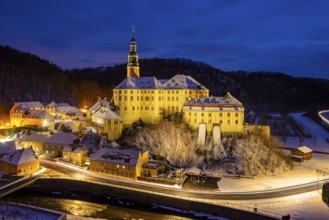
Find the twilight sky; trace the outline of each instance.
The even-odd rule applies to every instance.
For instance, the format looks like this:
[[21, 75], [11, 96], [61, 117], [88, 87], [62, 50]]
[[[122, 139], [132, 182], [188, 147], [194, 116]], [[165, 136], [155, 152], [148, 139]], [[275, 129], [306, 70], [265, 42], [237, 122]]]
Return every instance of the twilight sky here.
[[137, 1], [115, 0], [58, 0], [54, 1], [36, 0], [31, 1], [19, 0], [0, 0], [0, 44], [10, 46], [19, 50], [27, 51], [49, 60], [64, 69], [113, 65], [126, 62], [131, 36], [131, 27], [136, 26], [137, 50], [140, 58], [187, 58], [197, 61], [201, 61], [223, 70], [272, 71], [283, 72], [294, 76], [303, 77], [329, 78], [329, 1], [325, 0], [214, 0], [141, 0]]

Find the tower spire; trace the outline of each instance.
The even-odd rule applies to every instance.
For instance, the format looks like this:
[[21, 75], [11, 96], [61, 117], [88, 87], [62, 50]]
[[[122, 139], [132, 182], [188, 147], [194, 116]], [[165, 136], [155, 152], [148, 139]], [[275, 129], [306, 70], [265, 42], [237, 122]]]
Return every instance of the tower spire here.
[[128, 55], [127, 72], [127, 77], [138, 77], [140, 76], [139, 71], [139, 67], [137, 50], [136, 49], [137, 47], [135, 39], [135, 27], [132, 27], [132, 38], [130, 44], [130, 51]]

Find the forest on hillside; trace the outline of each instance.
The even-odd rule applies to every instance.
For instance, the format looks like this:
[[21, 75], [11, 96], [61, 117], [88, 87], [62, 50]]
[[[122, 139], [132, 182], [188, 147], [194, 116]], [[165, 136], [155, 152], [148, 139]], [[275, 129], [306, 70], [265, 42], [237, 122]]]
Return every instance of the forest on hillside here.
[[[302, 111], [310, 109], [329, 108], [329, 80], [309, 78], [296, 78], [282, 73], [237, 71], [233, 72], [225, 72], [204, 63], [181, 58], [169, 59], [152, 58], [140, 60], [141, 76], [154, 76], [159, 79], [168, 79], [177, 74], [190, 75], [208, 88], [212, 96], [222, 96], [229, 92], [243, 103], [247, 112], [251, 110], [258, 112], [279, 112]], [[112, 89], [126, 77], [126, 64], [105, 67], [78, 69], [64, 71], [54, 64], [35, 55], [19, 51], [6, 46], [0, 46], [0, 110], [10, 108], [15, 101], [30, 101], [35, 100], [47, 103], [52, 101], [59, 102], [64, 102], [81, 107], [89, 107], [100, 97], [111, 99], [112, 95]]]

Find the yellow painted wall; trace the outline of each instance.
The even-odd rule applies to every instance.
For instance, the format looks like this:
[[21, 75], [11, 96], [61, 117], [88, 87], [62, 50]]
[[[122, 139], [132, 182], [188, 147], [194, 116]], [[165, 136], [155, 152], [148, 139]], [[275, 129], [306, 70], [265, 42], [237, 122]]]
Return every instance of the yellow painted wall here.
[[0, 161], [0, 170], [4, 173], [10, 175], [15, 175], [22, 176], [32, 174], [37, 171], [39, 170], [39, 159], [36, 160], [32, 162], [19, 165], [18, 166], [4, 162], [5, 161]]
[[181, 111], [184, 103], [188, 98], [203, 98], [209, 96], [209, 90], [179, 90], [147, 89], [114, 89], [113, 95], [113, 99], [119, 115], [123, 121], [124, 127], [130, 126], [136, 121], [140, 119], [149, 124], [156, 124], [163, 118], [163, 114], [170, 114]]
[[225, 136], [231, 135], [235, 136], [243, 133], [244, 113], [244, 109], [241, 107], [237, 108], [222, 108], [222, 110], [217, 107], [183, 107], [184, 118], [185, 122], [190, 125], [191, 129], [198, 129], [200, 123], [205, 123], [207, 126], [207, 133], [211, 133], [213, 128], [213, 124], [220, 125], [221, 134]]
[[27, 148], [32, 147], [34, 151], [34, 152], [39, 154], [43, 153], [43, 142], [34, 142], [24, 141], [24, 146], [22, 147]]
[[141, 176], [142, 172], [142, 167], [146, 162], [147, 164], [148, 156], [148, 152], [144, 152], [143, 154], [139, 152], [139, 155], [136, 166], [125, 165], [112, 163], [110, 162], [105, 162], [94, 160], [90, 160], [90, 170], [96, 172], [112, 176], [114, 177], [125, 178], [136, 180], [138, 176]]

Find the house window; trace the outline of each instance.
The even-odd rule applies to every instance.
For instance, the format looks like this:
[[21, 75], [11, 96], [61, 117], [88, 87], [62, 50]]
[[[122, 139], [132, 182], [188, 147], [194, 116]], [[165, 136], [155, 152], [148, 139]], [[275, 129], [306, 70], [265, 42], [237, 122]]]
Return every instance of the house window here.
[[230, 120], [227, 120], [227, 124], [230, 125]]
[[229, 116], [227, 117], [230, 117], [230, 113], [226, 114]]
[[222, 113], [220, 113], [219, 116], [222, 117]]
[[132, 95], [130, 100], [133, 101], [133, 97]]
[[236, 119], [235, 124], [238, 124], [238, 120], [237, 121]]

